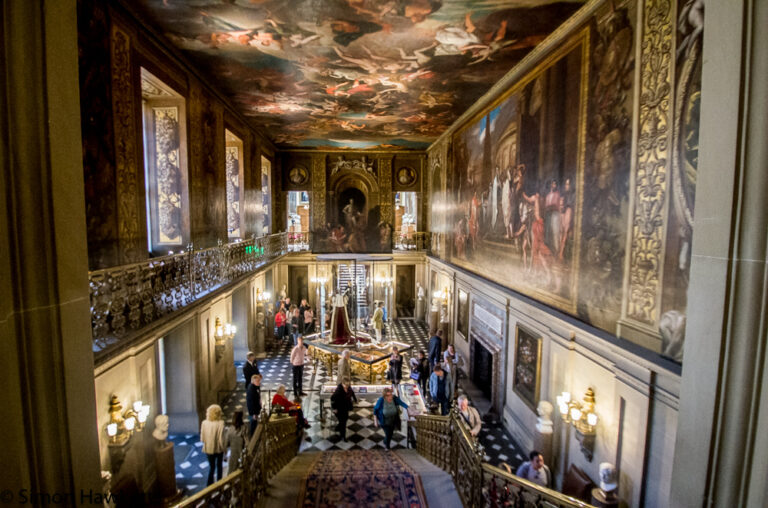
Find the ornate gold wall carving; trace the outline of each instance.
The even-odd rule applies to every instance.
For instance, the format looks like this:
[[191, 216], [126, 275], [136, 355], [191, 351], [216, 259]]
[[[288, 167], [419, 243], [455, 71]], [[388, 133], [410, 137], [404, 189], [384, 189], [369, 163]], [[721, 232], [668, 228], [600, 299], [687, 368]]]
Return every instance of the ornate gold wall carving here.
[[634, 178], [634, 205], [632, 211], [628, 290], [626, 297], [626, 318], [654, 328], [658, 320], [663, 262], [664, 234], [668, 183], [667, 176], [670, 157], [670, 111], [672, 88], [672, 73], [674, 12], [670, 0], [647, 0], [643, 6], [642, 49], [640, 68], [640, 96], [637, 138], [636, 172]]
[[380, 215], [381, 221], [391, 225], [394, 224], [393, 205], [392, 180], [392, 157], [384, 157], [379, 160], [379, 181], [380, 193], [379, 200], [381, 213]]
[[[197, 245], [200, 237], [204, 234], [204, 208], [198, 199], [204, 199], [205, 191], [205, 181], [203, 177], [202, 128], [191, 128], [188, 135], [190, 152], [189, 159], [189, 170], [190, 200], [197, 205], [190, 207], [190, 226], [192, 242]], [[192, 82], [189, 91], [188, 110], [190, 126], [199, 126], [202, 122], [203, 92], [198, 82]]]
[[118, 234], [118, 262], [122, 264], [132, 263], [145, 258], [147, 249], [143, 216], [144, 204], [143, 199], [144, 193], [142, 167], [139, 163], [137, 141], [136, 96], [132, 70], [130, 34], [113, 25], [111, 41], [112, 79], [112, 104], [114, 115], [115, 157]]
[[312, 213], [312, 218], [313, 229], [317, 231], [322, 230], [326, 222], [326, 179], [325, 156], [321, 154], [316, 154], [312, 156], [311, 166], [311, 174], [312, 196], [310, 204]]

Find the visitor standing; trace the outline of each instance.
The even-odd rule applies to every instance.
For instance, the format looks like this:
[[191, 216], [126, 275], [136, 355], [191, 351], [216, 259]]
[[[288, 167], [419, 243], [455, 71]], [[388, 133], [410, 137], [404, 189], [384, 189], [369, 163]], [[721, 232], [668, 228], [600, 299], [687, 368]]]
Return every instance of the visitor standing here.
[[282, 305], [275, 316], [275, 324], [277, 331], [277, 336], [281, 341], [284, 340], [286, 334], [285, 331], [286, 317], [284, 307], [283, 309]]
[[422, 349], [418, 354], [410, 359], [409, 364], [411, 372], [410, 377], [415, 381], [416, 381], [421, 388], [422, 395], [426, 398], [427, 394], [427, 386], [430, 374], [429, 363], [426, 357], [426, 354]]
[[306, 359], [305, 354], [305, 350], [302, 337], [298, 337], [296, 345], [291, 352], [290, 358], [292, 367], [293, 379], [293, 391], [296, 396], [304, 396], [307, 394], [303, 392], [303, 372]]
[[331, 406], [338, 419], [338, 424], [336, 428], [342, 440], [346, 442], [346, 437], [347, 423], [350, 411], [354, 408], [354, 405], [357, 401], [357, 397], [348, 382], [339, 383], [331, 399]]
[[304, 328], [303, 335], [309, 335], [314, 333], [314, 313], [312, 307], [308, 307], [303, 311]]
[[224, 433], [225, 425], [223, 420], [221, 406], [214, 404], [207, 408], [206, 415], [206, 419], [202, 422], [200, 432], [200, 438], [203, 444], [202, 448], [208, 459], [209, 465], [209, 472], [207, 485], [211, 485], [214, 480], [214, 470], [216, 473], [216, 481], [220, 480], [222, 476], [223, 462], [223, 455], [225, 448], [225, 438]]
[[350, 351], [345, 349], [342, 353], [338, 363], [337, 384], [347, 383], [351, 385], [351, 374]]
[[448, 414], [450, 407], [450, 403], [452, 399], [452, 385], [449, 373], [445, 372], [439, 364], [434, 367], [429, 383], [429, 389], [432, 400], [440, 405], [442, 415], [444, 416]]
[[248, 387], [246, 394], [246, 404], [250, 419], [249, 437], [252, 435], [256, 428], [258, 423], [258, 418], [262, 408], [261, 400], [260, 385], [262, 378], [261, 374], [253, 374], [251, 378], [251, 382]]
[[393, 385], [393, 388], [396, 390], [398, 386], [402, 379], [402, 356], [400, 355], [397, 347], [393, 346], [392, 351], [389, 362], [389, 369], [387, 375], [388, 378]]
[[374, 422], [376, 427], [380, 427], [384, 430], [385, 438], [384, 442], [386, 449], [390, 450], [391, 440], [396, 426], [399, 430], [401, 424], [400, 411], [399, 407], [407, 409], [408, 405], [395, 395], [391, 388], [384, 388], [382, 396], [376, 401], [373, 412], [374, 414]]
[[246, 361], [243, 367], [243, 371], [246, 391], [251, 379], [254, 374], [260, 374], [256, 357], [255, 353], [249, 351], [246, 356]]
[[444, 352], [443, 355], [443, 363], [442, 365], [445, 371], [450, 374], [452, 385], [452, 393], [455, 395], [457, 391], [459, 372], [459, 367], [463, 365], [463, 361], [459, 354], [455, 351], [454, 347], [451, 343]]
[[240, 462], [246, 439], [246, 429], [244, 424], [243, 411], [235, 411], [233, 415], [232, 423], [231, 427], [227, 427], [227, 445], [230, 450], [229, 460], [227, 462], [227, 468], [225, 476], [227, 476], [240, 468]]
[[378, 302], [376, 308], [372, 317], [372, 322], [377, 343], [380, 343], [382, 339], [382, 332], [384, 324], [383, 323], [384, 319], [383, 302]]
[[291, 333], [294, 346], [297, 342], [297, 339], [300, 335], [300, 328], [303, 323], [300, 317], [300, 313], [298, 308], [294, 307], [291, 313]]
[[440, 363], [441, 359], [442, 347], [442, 340], [443, 332], [440, 328], [430, 339], [428, 345], [428, 358], [430, 366], [430, 371], [433, 370], [436, 364]]

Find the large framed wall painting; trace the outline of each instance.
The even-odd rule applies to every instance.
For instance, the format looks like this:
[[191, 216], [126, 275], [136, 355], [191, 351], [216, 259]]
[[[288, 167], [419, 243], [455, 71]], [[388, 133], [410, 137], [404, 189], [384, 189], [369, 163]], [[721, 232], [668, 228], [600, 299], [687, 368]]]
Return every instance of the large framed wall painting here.
[[469, 334], [469, 294], [461, 288], [458, 289], [457, 314], [456, 322], [457, 324], [457, 331], [464, 340], [468, 340]]
[[585, 158], [590, 28], [584, 28], [513, 85], [509, 90], [455, 134], [453, 140], [453, 178], [447, 197], [454, 212], [450, 226], [450, 258], [453, 263], [480, 274], [493, 273], [502, 284], [569, 312], [576, 311]]
[[541, 360], [542, 338], [523, 327], [516, 325], [515, 355], [513, 379], [513, 391], [535, 412], [539, 401], [541, 374]]

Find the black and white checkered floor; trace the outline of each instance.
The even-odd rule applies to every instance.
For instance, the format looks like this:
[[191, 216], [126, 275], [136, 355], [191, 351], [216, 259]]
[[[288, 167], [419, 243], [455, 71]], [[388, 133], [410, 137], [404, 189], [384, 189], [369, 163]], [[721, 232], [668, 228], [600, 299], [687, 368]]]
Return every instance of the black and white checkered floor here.
[[[336, 422], [327, 406], [324, 423], [320, 421], [320, 400], [318, 392], [319, 387], [334, 382], [324, 365], [318, 364], [316, 368], [306, 367], [304, 373], [304, 391], [308, 393], [303, 402], [306, 417], [312, 427], [304, 433], [300, 451], [317, 451], [383, 448], [384, 432], [374, 427], [372, 408], [373, 404], [366, 401], [360, 401], [350, 416], [348, 424], [347, 441], [342, 441], [334, 429]], [[178, 488], [187, 488], [187, 494], [191, 494], [205, 487], [208, 474], [208, 463], [198, 436], [194, 434], [169, 436], [175, 444], [177, 479]], [[292, 385], [292, 372], [289, 358], [292, 345], [286, 342], [268, 353], [267, 358], [259, 361], [259, 369], [263, 376], [262, 387], [263, 404], [267, 407], [279, 385], [284, 385], [290, 393]], [[500, 425], [484, 425], [479, 438], [486, 451], [485, 461], [495, 465], [505, 462], [515, 469], [523, 461], [524, 453], [504, 428]], [[394, 320], [388, 331], [399, 341], [414, 345], [414, 351], [427, 350], [428, 334], [426, 325], [408, 319]], [[247, 417], [244, 383], [241, 379], [236, 390], [227, 396], [222, 405], [226, 420], [237, 410], [245, 411]], [[392, 448], [405, 448], [407, 444], [404, 432], [395, 432], [392, 443]], [[238, 377], [242, 378], [242, 360], [236, 363]], [[364, 379], [355, 379], [355, 383], [365, 384]], [[404, 378], [408, 377], [407, 366]]]

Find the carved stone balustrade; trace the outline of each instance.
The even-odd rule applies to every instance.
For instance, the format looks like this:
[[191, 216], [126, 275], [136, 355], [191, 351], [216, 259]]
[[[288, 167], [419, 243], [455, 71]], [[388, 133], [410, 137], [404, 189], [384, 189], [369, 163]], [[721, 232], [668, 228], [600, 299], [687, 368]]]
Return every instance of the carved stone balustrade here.
[[213, 291], [224, 287], [245, 277], [287, 253], [287, 235], [283, 233], [221, 245], [212, 248], [196, 250], [190, 247], [186, 252], [154, 258], [138, 263], [89, 272], [93, 343], [94, 351], [97, 361], [126, 344], [145, 327], [163, 317], [178, 311]]

